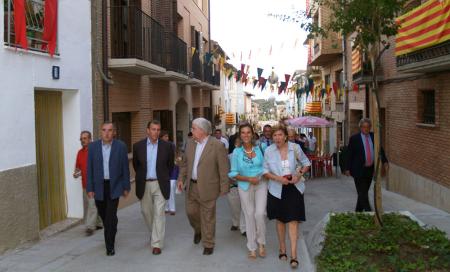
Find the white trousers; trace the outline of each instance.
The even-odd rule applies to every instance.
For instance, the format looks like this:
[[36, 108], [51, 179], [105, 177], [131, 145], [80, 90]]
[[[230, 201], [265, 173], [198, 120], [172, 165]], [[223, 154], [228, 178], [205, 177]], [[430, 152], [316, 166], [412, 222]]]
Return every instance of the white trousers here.
[[165, 211], [166, 201], [164, 197], [161, 192], [158, 181], [147, 181], [145, 187], [145, 192], [143, 197], [141, 200], [141, 211], [144, 217], [144, 219], [151, 233], [151, 247], [163, 248], [164, 244], [165, 228]]
[[98, 227], [103, 227], [102, 221], [98, 214], [98, 213], [94, 198], [88, 198], [87, 194], [85, 189], [83, 194], [84, 206], [84, 216], [86, 229], [95, 230], [97, 226]]
[[230, 188], [230, 192], [227, 195], [228, 202], [231, 210], [232, 226], [239, 226], [240, 232], [242, 233], [246, 232], [245, 219], [244, 214], [241, 209], [241, 202], [237, 186], [236, 187]]
[[175, 199], [176, 195], [176, 188], [177, 180], [170, 180], [170, 197], [166, 205], [165, 211], [170, 212], [175, 212], [176, 210], [176, 203]]
[[263, 181], [256, 185], [250, 185], [249, 189], [245, 191], [239, 188], [239, 193], [241, 201], [242, 208], [245, 218], [246, 225], [247, 243], [247, 248], [251, 251], [255, 251], [257, 248], [257, 244], [264, 245], [266, 244], [266, 215], [267, 195], [268, 189], [267, 182]]

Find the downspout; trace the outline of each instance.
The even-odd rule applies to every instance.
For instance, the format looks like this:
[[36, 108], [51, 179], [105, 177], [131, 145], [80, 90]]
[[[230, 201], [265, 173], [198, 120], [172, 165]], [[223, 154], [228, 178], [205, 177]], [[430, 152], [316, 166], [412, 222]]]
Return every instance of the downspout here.
[[[344, 34], [342, 40], [343, 56], [342, 60], [343, 62], [343, 68], [344, 90], [345, 95], [344, 102], [344, 124], [341, 132], [343, 135], [344, 142], [343, 140], [343, 143], [345, 147], [347, 140], [348, 142], [349, 126], [349, 115], [348, 90], [348, 78], [347, 55], [347, 46], [346, 37]], [[336, 171], [336, 177], [338, 177], [338, 169], [340, 166], [340, 141], [338, 141], [337, 152], [336, 150], [337, 158], [335, 173]]]
[[107, 13], [108, 15], [107, 8], [107, 0], [103, 0], [102, 3], [102, 48], [103, 46], [102, 54], [103, 78], [103, 85], [102, 83], [103, 91], [103, 111], [104, 121], [109, 120], [109, 82], [104, 78], [108, 73], [108, 42]]
[[[211, 22], [210, 18], [211, 14], [210, 0], [208, 0], [208, 41], [209, 39], [208, 45], [209, 53], [211, 53], [211, 45], [212, 41], [211, 40]], [[213, 112], [213, 91], [211, 91], [210, 94], [210, 109], [211, 117], [210, 115], [211, 120], [209, 121], [214, 124], [214, 128], [215, 128]], [[220, 74], [219, 75], [220, 77]]]

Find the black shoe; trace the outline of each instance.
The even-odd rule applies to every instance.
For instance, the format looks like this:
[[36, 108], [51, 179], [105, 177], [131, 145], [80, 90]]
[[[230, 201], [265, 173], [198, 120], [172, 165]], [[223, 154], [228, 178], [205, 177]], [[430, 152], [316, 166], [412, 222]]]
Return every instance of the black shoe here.
[[193, 240], [194, 244], [199, 244], [201, 240], [201, 233], [196, 233], [194, 236], [194, 242]]
[[212, 255], [214, 250], [214, 248], [206, 248], [205, 246], [203, 253], [203, 255]]
[[115, 250], [113, 249], [109, 250], [107, 250], [106, 255], [109, 256], [114, 256], [115, 254]]
[[243, 235], [241, 236], [247, 237], [246, 232], [244, 232], [240, 234]]
[[90, 236], [93, 235], [94, 231], [93, 229], [86, 229], [85, 233], [86, 231], [86, 236]]
[[100, 230], [104, 228], [101, 226], [96, 226], [96, 230]]
[[233, 231], [237, 231], [239, 228], [236, 226], [232, 226], [230, 230]]

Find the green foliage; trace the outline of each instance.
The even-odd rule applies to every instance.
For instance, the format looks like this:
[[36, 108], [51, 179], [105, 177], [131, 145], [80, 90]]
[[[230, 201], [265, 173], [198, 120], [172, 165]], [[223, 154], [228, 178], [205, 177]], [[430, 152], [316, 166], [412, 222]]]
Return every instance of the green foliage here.
[[386, 38], [396, 35], [399, 26], [396, 22], [396, 18], [403, 10], [406, 0], [312, 0], [312, 9], [319, 7], [325, 7], [330, 9], [333, 15], [330, 18], [330, 23], [324, 26], [320, 25], [316, 22], [312, 21], [302, 24], [304, 29], [309, 32], [311, 36], [323, 36], [330, 32], [340, 33], [345, 36], [354, 35], [354, 47], [358, 46], [363, 50], [367, 50], [373, 45], [377, 45], [380, 43], [388, 43]]
[[363, 271], [450, 271], [450, 242], [446, 237], [445, 233], [435, 228], [431, 229], [424, 229], [406, 216], [395, 214], [383, 214], [383, 228], [376, 227], [373, 216], [365, 214], [344, 213], [332, 216], [326, 228], [326, 237], [322, 252], [317, 258], [317, 265], [318, 271], [336, 272]]

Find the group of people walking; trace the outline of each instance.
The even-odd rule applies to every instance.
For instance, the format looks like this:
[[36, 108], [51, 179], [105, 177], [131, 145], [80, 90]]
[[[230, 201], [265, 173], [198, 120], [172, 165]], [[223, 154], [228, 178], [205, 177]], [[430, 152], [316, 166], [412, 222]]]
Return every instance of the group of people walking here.
[[[233, 210], [232, 230], [245, 228], [249, 258], [266, 257], [266, 219], [275, 220], [279, 244], [279, 260], [287, 260], [286, 231], [290, 242], [290, 267], [298, 268], [297, 247], [299, 224], [306, 220], [304, 199], [305, 185], [303, 175], [309, 171], [310, 162], [299, 144], [293, 141], [285, 125], [281, 123], [273, 127], [265, 126], [262, 137], [258, 140], [252, 126], [246, 122], [240, 125], [237, 134], [230, 137], [228, 148], [218, 130], [213, 133], [211, 123], [203, 118], [197, 118], [192, 123], [192, 135], [183, 147], [184, 153], [176, 155], [174, 144], [169, 142], [167, 133], [161, 133], [161, 124], [155, 120], [148, 123], [146, 131], [148, 136], [133, 145], [133, 157], [132, 164], [135, 171], [136, 195], [140, 201], [142, 214], [151, 234], [151, 246], [153, 255], [160, 255], [164, 246], [165, 226], [165, 213], [175, 214], [175, 191], [185, 191], [185, 206], [188, 219], [193, 231], [193, 244], [202, 242], [204, 255], [213, 255], [215, 244], [216, 202], [219, 196], [229, 195], [230, 204], [237, 204]], [[79, 152], [74, 177], [82, 176], [87, 205], [86, 231], [89, 236], [96, 229], [104, 228], [104, 234], [107, 256], [115, 255], [115, 238], [117, 231], [117, 210], [120, 196], [127, 197], [130, 191], [130, 176], [127, 147], [122, 141], [114, 139], [115, 129], [113, 122], [105, 122], [102, 127], [100, 140], [92, 142], [90, 133], [85, 131], [80, 134], [83, 147]], [[364, 199], [364, 192], [369, 174], [369, 170], [363, 169], [363, 178], [355, 176], [355, 183], [358, 190], [358, 198], [357, 211], [367, 209], [368, 200]], [[365, 161], [364, 168], [372, 167], [373, 143], [362, 136], [363, 142], [364, 157], [354, 159]], [[242, 215], [236, 215], [241, 206]], [[358, 172], [351, 168], [352, 174]], [[352, 151], [352, 157], [358, 151]], [[101, 220], [97, 219], [97, 211]], [[229, 156], [227, 150], [232, 150]]]

